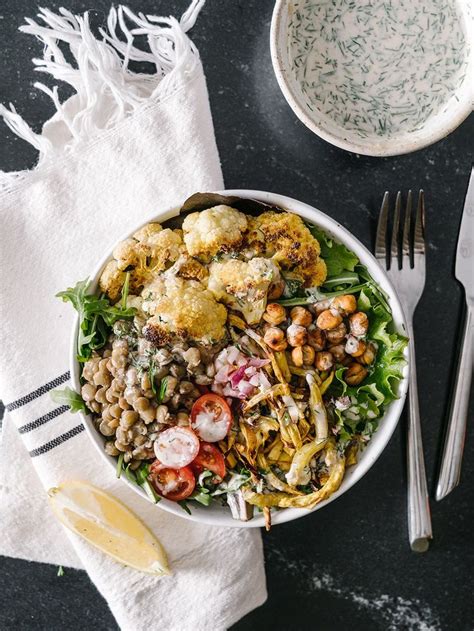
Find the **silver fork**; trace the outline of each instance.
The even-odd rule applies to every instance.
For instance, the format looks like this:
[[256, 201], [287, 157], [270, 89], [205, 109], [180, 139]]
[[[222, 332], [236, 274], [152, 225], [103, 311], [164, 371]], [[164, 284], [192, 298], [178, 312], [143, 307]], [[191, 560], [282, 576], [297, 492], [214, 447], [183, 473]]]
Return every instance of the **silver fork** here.
[[[413, 320], [415, 310], [424, 289], [426, 272], [424, 226], [425, 221], [424, 192], [420, 189], [414, 225], [412, 218], [412, 191], [408, 192], [403, 221], [403, 232], [401, 236], [401, 209], [402, 201], [401, 192], [397, 193], [391, 228], [389, 223], [389, 193], [385, 192], [380, 212], [377, 230], [375, 256], [385, 267], [388, 275], [397, 292], [405, 314], [408, 329], [409, 375], [408, 410], [409, 414], [407, 438], [408, 520], [409, 541], [412, 551], [423, 552], [428, 549], [432, 533], [431, 521], [422, 440], [418, 397]], [[386, 247], [389, 239], [390, 245]]]

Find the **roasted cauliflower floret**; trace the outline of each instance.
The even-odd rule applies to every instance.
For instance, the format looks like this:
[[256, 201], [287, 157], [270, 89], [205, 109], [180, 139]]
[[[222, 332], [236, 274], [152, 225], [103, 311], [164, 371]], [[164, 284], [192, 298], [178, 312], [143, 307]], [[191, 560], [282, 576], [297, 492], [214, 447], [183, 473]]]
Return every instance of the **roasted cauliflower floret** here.
[[185, 279], [164, 273], [143, 289], [142, 294], [143, 299], [142, 306], [143, 311], [151, 316], [144, 327], [144, 336], [155, 344], [161, 344], [175, 336], [190, 339], [208, 344], [221, 340], [224, 336], [227, 311], [225, 307], [217, 302], [211, 291], [198, 281]]
[[242, 233], [247, 229], [247, 219], [245, 215], [237, 210], [225, 205], [219, 205], [212, 208], [187, 215], [183, 222], [184, 241], [190, 255], [200, 257], [204, 260], [208, 260], [219, 252], [226, 252], [234, 250], [239, 247], [242, 241]]
[[149, 238], [158, 233], [162, 231], [162, 227], [159, 223], [154, 222], [147, 224], [134, 233], [133, 236], [134, 239], [141, 242], [146, 243]]
[[[181, 230], [162, 229], [161, 224], [152, 223], [146, 225], [134, 234], [133, 238], [128, 238], [117, 245], [113, 252], [114, 261], [110, 262], [104, 270], [101, 280], [101, 287], [113, 301], [119, 294], [125, 278], [124, 271], [130, 271], [130, 288], [134, 291], [138, 290], [155, 274], [164, 270], [171, 264], [175, 263], [186, 251]], [[116, 288], [119, 283], [120, 288]]]
[[178, 263], [177, 275], [184, 279], [197, 280], [202, 281], [208, 276], [208, 271], [206, 267], [201, 264], [198, 260], [188, 255], [184, 255], [178, 260], [177, 265]]
[[119, 269], [117, 261], [113, 260], [107, 263], [100, 277], [99, 284], [101, 291], [104, 292], [114, 301], [120, 296], [126, 277], [126, 273]]
[[236, 259], [231, 259], [224, 262], [211, 262], [208, 289], [213, 292], [217, 299], [229, 304], [233, 309], [241, 311], [248, 324], [258, 323], [261, 319], [266, 307], [268, 289], [270, 285], [280, 279], [280, 274], [277, 266], [272, 260], [263, 258], [254, 258], [247, 262]]
[[299, 216], [288, 212], [278, 213], [269, 211], [251, 220], [248, 231], [245, 237], [245, 246], [249, 251], [270, 256], [277, 262], [282, 269], [289, 270], [301, 276], [306, 287], [319, 286], [325, 281], [327, 273], [325, 262], [320, 258], [320, 244], [313, 236]]

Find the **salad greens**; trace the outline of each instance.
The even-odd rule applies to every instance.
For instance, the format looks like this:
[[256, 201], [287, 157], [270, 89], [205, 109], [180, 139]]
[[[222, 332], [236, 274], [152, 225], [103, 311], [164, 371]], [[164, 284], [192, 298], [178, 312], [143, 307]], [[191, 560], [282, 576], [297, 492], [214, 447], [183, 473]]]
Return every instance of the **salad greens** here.
[[110, 301], [102, 294], [99, 298], [92, 293], [87, 293], [90, 285], [88, 279], [79, 282], [74, 286], [55, 295], [65, 302], [71, 302], [79, 315], [79, 331], [77, 341], [77, 360], [82, 363], [89, 359], [93, 351], [102, 348], [106, 343], [112, 326], [117, 320], [134, 318], [136, 309], [126, 307], [129, 283], [129, 274], [127, 273], [122, 292], [122, 301], [116, 305], [111, 305]]
[[150, 500], [154, 503], [157, 503], [162, 499], [155, 491], [148, 479], [150, 471], [150, 463], [144, 462], [134, 471], [130, 468], [130, 464], [124, 464], [124, 455], [122, 452], [118, 458], [116, 472], [117, 478], [121, 478], [122, 471], [128, 480], [139, 487], [143, 488]]
[[396, 398], [396, 384], [403, 378], [403, 369], [406, 363], [404, 352], [408, 339], [393, 331], [391, 311], [385, 295], [372, 278], [355, 254], [314, 226], [307, 225], [313, 235], [321, 245], [321, 255], [325, 261], [329, 273], [322, 287], [305, 289], [301, 287], [291, 298], [277, 301], [284, 306], [307, 305], [322, 300], [345, 294], [358, 294], [358, 310], [366, 313], [369, 319], [369, 337], [377, 346], [377, 359], [370, 373], [360, 386], [348, 386], [344, 379], [346, 368], [342, 367], [336, 371], [335, 378], [328, 390], [327, 395], [332, 401], [331, 409], [337, 419], [338, 445], [340, 450], [344, 450], [356, 434], [367, 440], [375, 431], [386, 406]]

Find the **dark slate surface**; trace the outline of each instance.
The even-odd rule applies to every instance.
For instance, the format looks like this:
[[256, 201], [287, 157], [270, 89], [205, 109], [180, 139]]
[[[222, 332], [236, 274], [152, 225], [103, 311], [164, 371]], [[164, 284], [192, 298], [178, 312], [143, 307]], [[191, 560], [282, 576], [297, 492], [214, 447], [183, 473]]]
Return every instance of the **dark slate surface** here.
[[[424, 187], [427, 197], [429, 250], [427, 287], [416, 317], [420, 397], [429, 483], [433, 489], [461, 305], [461, 292], [452, 274], [458, 225], [473, 152], [474, 116], [444, 141], [412, 155], [386, 159], [359, 157], [334, 148], [310, 133], [295, 117], [280, 93], [271, 68], [268, 41], [273, 2], [258, 0], [209, 0], [192, 34], [206, 68], [217, 139], [227, 186], [269, 190], [293, 196], [318, 207], [343, 223], [364, 243], [370, 247], [382, 191]], [[356, 487], [325, 509], [292, 524], [279, 526], [264, 536], [269, 594], [267, 603], [237, 623], [234, 630], [301, 629], [371, 631], [402, 630], [468, 631], [473, 628], [472, 572], [474, 552], [471, 534], [474, 517], [474, 459], [470, 456], [474, 439], [472, 423], [468, 430], [462, 485], [446, 501], [432, 506], [435, 539], [427, 555], [412, 555], [407, 544], [403, 420], [380, 460]], [[54, 567], [1, 558], [0, 565], [0, 629], [116, 629], [106, 605], [83, 572], [69, 570], [59, 579]], [[49, 100], [31, 87], [35, 78], [29, 59], [41, 51], [33, 38], [15, 32], [23, 17], [33, 15], [35, 3], [28, 0], [3, 0], [0, 7], [0, 71], [1, 101], [12, 101], [37, 130], [52, 110]], [[0, 169], [17, 170], [34, 165], [35, 151], [1, 126]], [[151, 13], [180, 13], [188, 2], [131, 0], [131, 8]], [[110, 1], [83, 1], [47, 2], [51, 9], [63, 5], [75, 12], [93, 8], [97, 21], [102, 20]]]

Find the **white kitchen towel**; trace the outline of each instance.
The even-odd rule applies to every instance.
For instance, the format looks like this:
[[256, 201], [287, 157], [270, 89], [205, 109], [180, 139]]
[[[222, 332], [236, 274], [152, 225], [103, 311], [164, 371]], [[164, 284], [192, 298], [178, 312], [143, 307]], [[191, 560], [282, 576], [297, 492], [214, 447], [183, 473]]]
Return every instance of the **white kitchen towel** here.
[[[35, 134], [13, 109], [1, 111], [7, 123], [41, 152], [34, 171], [2, 175], [0, 201], [2, 228], [0, 256], [0, 395], [7, 405], [7, 431], [2, 449], [9, 452], [1, 463], [0, 553], [84, 567], [108, 603], [121, 629], [137, 631], [153, 628], [168, 630], [225, 629], [266, 599], [261, 539], [258, 531], [215, 528], [174, 517], [135, 494], [113, 475], [89, 442], [79, 418], [51, 401], [50, 390], [68, 383], [68, 354], [73, 315], [68, 307], [53, 295], [88, 275], [98, 259], [127, 230], [160, 209], [174, 206], [197, 190], [215, 190], [223, 187], [204, 77], [197, 50], [185, 34], [193, 24], [204, 1], [195, 0], [180, 20], [132, 14], [127, 8], [112, 9], [100, 39], [93, 36], [86, 16], [76, 16], [62, 9], [58, 15], [41, 9], [39, 24], [29, 20], [23, 31], [36, 35], [44, 44], [44, 57], [35, 61], [38, 69], [72, 85], [77, 94], [61, 105], [57, 90], [39, 86], [53, 97], [58, 112], [44, 127], [42, 134]], [[28, 497], [30, 461], [45, 489], [67, 479], [86, 479], [119, 497], [156, 532], [169, 554], [173, 575], [160, 580], [121, 566], [67, 531], [65, 537], [75, 552], [56, 558], [52, 543], [58, 530], [35, 482]], [[131, 72], [129, 61], [154, 63], [154, 75]], [[23, 443], [18, 443], [9, 431], [8, 423], [15, 424]], [[146, 36], [147, 50], [137, 48], [136, 38]], [[52, 549], [36, 553], [34, 544]], [[16, 482], [21, 471], [26, 475], [21, 485]], [[18, 539], [30, 538], [27, 546], [18, 544]], [[71, 54], [64, 55], [64, 43]]]

